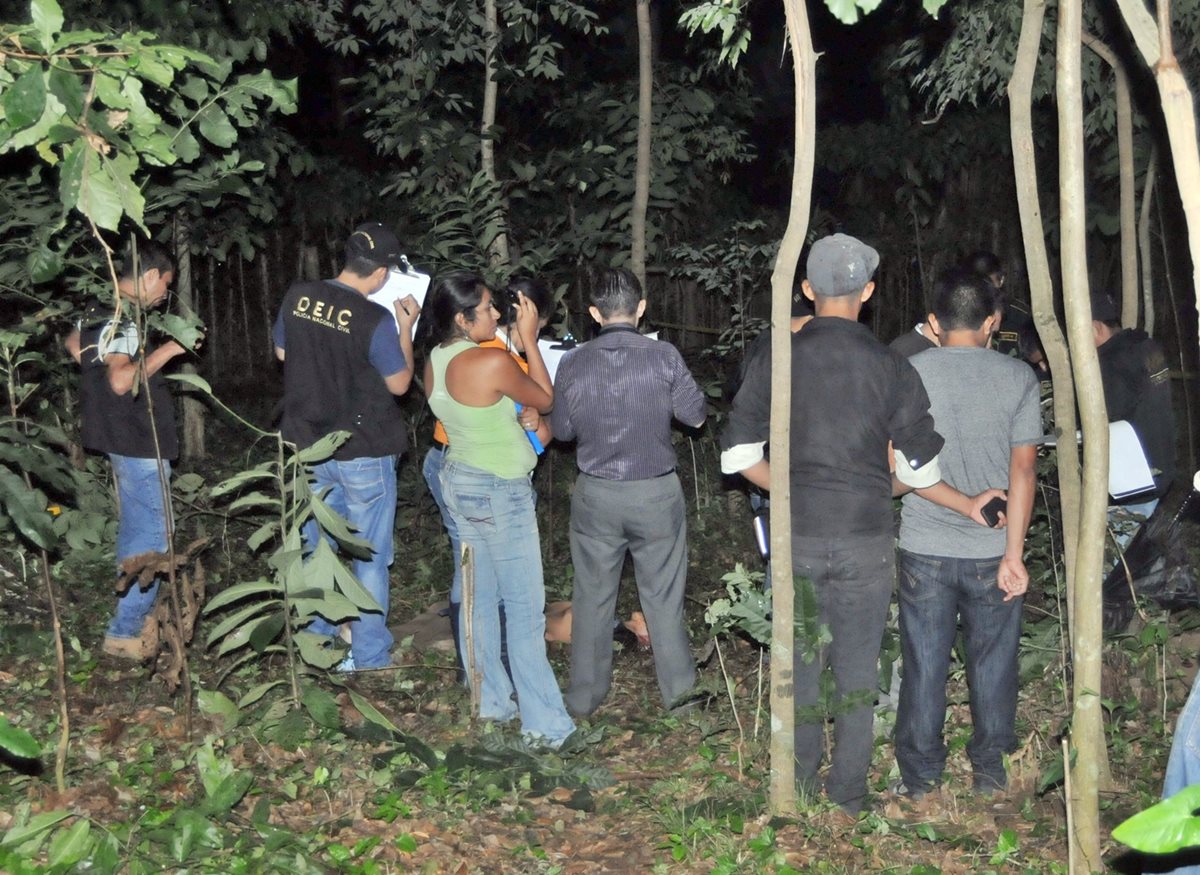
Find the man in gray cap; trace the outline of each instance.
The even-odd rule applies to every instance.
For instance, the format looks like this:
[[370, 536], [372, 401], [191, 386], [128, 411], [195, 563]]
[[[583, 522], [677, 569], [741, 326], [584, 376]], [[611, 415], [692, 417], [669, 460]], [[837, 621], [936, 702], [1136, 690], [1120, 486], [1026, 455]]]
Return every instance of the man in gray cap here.
[[[829, 709], [835, 722], [832, 764], [824, 785], [827, 797], [855, 816], [863, 806], [873, 745], [872, 707], [878, 686], [877, 661], [895, 577], [895, 542], [889, 444], [894, 450], [898, 492], [910, 488], [983, 524], [980, 509], [997, 491], [968, 499], [941, 481], [936, 457], [944, 442], [934, 429], [928, 398], [917, 373], [904, 357], [881, 344], [857, 318], [875, 289], [872, 276], [880, 261], [877, 251], [851, 236], [836, 234], [817, 241], [810, 250], [803, 292], [815, 304], [815, 318], [792, 338], [791, 485], [794, 572], [814, 598], [796, 598], [797, 623], [801, 628], [830, 631], [827, 640], [796, 640], [794, 666], [796, 779], [803, 792], [814, 793], [823, 749], [824, 710], [818, 710], [821, 673], [829, 663], [836, 683]], [[770, 361], [760, 356], [750, 367], [721, 437], [723, 473], [740, 473], [760, 488], [769, 489], [769, 463], [761, 452], [770, 430]], [[816, 616], [804, 616], [806, 605], [816, 605]]]
[[[394, 305], [394, 313], [367, 298], [385, 284], [390, 267], [398, 265], [403, 255], [396, 235], [378, 222], [358, 226], [346, 241], [344, 267], [335, 279], [295, 282], [285, 295], [272, 333], [277, 356], [284, 363], [283, 438], [303, 450], [333, 431], [347, 431], [351, 435], [330, 458], [311, 467], [314, 490], [326, 490], [324, 502], [349, 521], [359, 537], [371, 542], [372, 556], [353, 560], [353, 574], [377, 602], [378, 610], [365, 610], [349, 625], [351, 652], [339, 668], [345, 672], [388, 666], [393, 639], [386, 625], [389, 600], [389, 567], [393, 558], [393, 534], [396, 503], [396, 460], [407, 448], [407, 428], [394, 398], [408, 391], [413, 371], [412, 328], [421, 309], [411, 294]], [[346, 616], [330, 616], [309, 626], [308, 631], [334, 636]], [[314, 521], [306, 529], [306, 542], [314, 544], [318, 535]]]

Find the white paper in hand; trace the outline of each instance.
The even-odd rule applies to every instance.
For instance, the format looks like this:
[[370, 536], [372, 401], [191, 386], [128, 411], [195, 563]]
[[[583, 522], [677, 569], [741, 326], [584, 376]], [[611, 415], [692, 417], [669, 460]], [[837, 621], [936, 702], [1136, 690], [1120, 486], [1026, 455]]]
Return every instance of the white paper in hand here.
[[1153, 476], [1142, 446], [1132, 426], [1126, 421], [1110, 422], [1109, 461], [1109, 493], [1115, 499], [1121, 499], [1151, 490], [1155, 487]]
[[[430, 283], [430, 276], [416, 271], [405, 260], [403, 264], [404, 270], [394, 268], [390, 269], [384, 285], [376, 292], [368, 296], [369, 300], [385, 307], [395, 320], [399, 331], [399, 323], [395, 315], [395, 303], [411, 294], [419, 305], [423, 305]], [[414, 337], [417, 323], [414, 321], [413, 330]]]

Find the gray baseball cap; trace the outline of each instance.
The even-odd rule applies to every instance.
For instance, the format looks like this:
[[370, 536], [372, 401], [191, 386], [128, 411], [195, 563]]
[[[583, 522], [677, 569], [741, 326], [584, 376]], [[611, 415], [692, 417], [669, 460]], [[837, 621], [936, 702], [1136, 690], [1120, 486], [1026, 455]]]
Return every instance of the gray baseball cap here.
[[811, 247], [807, 261], [807, 279], [814, 292], [823, 297], [838, 297], [860, 292], [871, 279], [879, 263], [879, 254], [875, 249], [848, 235], [838, 233], [817, 240]]

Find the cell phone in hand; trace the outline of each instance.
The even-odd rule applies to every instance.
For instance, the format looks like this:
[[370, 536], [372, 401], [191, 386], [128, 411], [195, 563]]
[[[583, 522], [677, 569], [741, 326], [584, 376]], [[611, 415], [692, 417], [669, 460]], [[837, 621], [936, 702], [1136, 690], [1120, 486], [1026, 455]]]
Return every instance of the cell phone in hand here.
[[998, 496], [992, 499], [981, 508], [981, 514], [986, 523], [990, 527], [995, 527], [999, 522], [1001, 512], [1006, 514], [1007, 508], [1007, 504], [1006, 499]]

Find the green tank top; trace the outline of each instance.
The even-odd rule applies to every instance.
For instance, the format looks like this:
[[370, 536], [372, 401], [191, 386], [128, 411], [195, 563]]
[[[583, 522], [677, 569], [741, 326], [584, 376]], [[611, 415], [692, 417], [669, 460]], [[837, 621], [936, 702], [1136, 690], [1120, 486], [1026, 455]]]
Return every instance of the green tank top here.
[[445, 374], [450, 361], [462, 352], [477, 347], [472, 341], [462, 340], [445, 347], [435, 347], [430, 354], [434, 386], [429, 395], [429, 404], [433, 412], [442, 423], [449, 438], [448, 460], [461, 462], [505, 479], [525, 478], [535, 466], [537, 458], [526, 433], [517, 420], [515, 402], [506, 396], [488, 407], [473, 407], [462, 404], [452, 398], [446, 388]]

